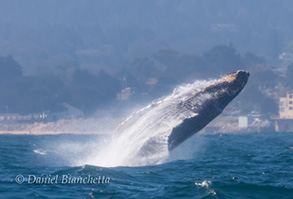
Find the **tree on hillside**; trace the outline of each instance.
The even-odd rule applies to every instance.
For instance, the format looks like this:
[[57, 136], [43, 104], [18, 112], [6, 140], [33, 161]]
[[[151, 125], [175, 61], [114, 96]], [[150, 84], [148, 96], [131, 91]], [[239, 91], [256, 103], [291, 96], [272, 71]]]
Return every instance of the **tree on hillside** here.
[[150, 78], [154, 77], [158, 75], [157, 72], [154, 61], [149, 57], [144, 57], [136, 59], [131, 65], [132, 65], [132, 72], [135, 77], [140, 80], [145, 81], [149, 78]]
[[24, 114], [39, 113], [45, 111], [51, 111], [56, 112], [64, 110], [62, 103], [66, 101], [66, 95], [64, 86], [62, 82], [58, 79], [49, 75], [44, 76], [34, 77], [23, 77], [15, 78], [12, 80], [8, 79], [5, 84], [0, 84], [0, 107], [8, 107], [10, 113], [17, 113]]
[[256, 72], [252, 74], [251, 73], [251, 77], [250, 81], [254, 82], [253, 83], [258, 85], [262, 87], [263, 88], [274, 88], [278, 83], [278, 78], [277, 74], [273, 71], [269, 69], [267, 69], [265, 70]]
[[268, 118], [272, 115], [277, 115], [278, 113], [279, 108], [277, 103], [271, 98], [264, 96], [263, 95], [263, 99], [261, 99], [260, 103], [261, 113]]
[[242, 58], [243, 65], [248, 68], [257, 64], [261, 64], [265, 63], [265, 59], [261, 57], [257, 56], [250, 52], [246, 52]]
[[293, 88], [293, 63], [291, 64], [288, 66], [287, 65], [286, 76], [286, 81], [288, 85], [292, 90]]
[[167, 66], [169, 66], [173, 64], [177, 59], [179, 57], [180, 53], [172, 49], [162, 49], [152, 55], [153, 58], [158, 61], [162, 63]]
[[205, 69], [204, 64], [202, 57], [194, 55], [190, 55], [185, 54], [178, 56], [176, 60], [169, 66], [167, 68], [165, 74], [164, 72], [164, 77], [168, 77], [174, 80], [176, 81], [174, 82], [180, 83], [184, 82], [186, 80], [193, 80], [196, 78], [204, 78], [201, 76], [205, 75], [201, 72]]
[[116, 98], [117, 93], [119, 92], [121, 88], [119, 80], [109, 75], [109, 74], [102, 70], [96, 75], [86, 70], [76, 70], [73, 76], [73, 80], [68, 86], [69, 93], [70, 97], [70, 103], [83, 111], [87, 114], [92, 113], [100, 106], [108, 103], [112, 101]]
[[12, 56], [8, 56], [6, 57], [0, 56], [0, 79], [4, 79], [18, 77], [22, 76], [22, 69], [20, 65], [14, 60]]
[[206, 66], [202, 68], [205, 69], [208, 74], [212, 74], [215, 75], [215, 73], [230, 73], [235, 71], [239, 69], [243, 69], [243, 64], [241, 58], [241, 56], [237, 54], [235, 49], [231, 43], [229, 46], [225, 45], [220, 45], [213, 48], [206, 52], [203, 57], [205, 61]]

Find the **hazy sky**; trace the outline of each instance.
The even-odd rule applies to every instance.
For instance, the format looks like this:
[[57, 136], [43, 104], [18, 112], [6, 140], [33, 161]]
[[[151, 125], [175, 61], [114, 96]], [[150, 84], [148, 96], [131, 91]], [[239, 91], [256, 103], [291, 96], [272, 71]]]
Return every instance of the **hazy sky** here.
[[282, 52], [293, 52], [293, 46], [292, 37], [293, 29], [291, 21], [293, 17], [293, 1], [287, 0], [261, 0], [257, 1], [225, 0], [220, 1], [208, 0], [150, 0], [146, 1], [126, 0], [101, 0], [97, 1], [91, 0], [78, 1], [68, 0], [46, 0], [42, 1], [34, 0], [1, 0], [0, 5], [0, 55], [4, 56], [11, 55], [25, 68], [25, 73], [30, 74], [42, 72], [47, 72], [60, 65], [74, 64], [89, 67], [110, 67], [114, 68], [127, 67], [130, 61], [138, 57], [149, 55], [162, 48], [169, 48], [188, 53], [201, 53], [216, 45], [232, 43], [237, 49], [244, 52], [249, 51], [265, 57], [270, 60], [275, 61]]

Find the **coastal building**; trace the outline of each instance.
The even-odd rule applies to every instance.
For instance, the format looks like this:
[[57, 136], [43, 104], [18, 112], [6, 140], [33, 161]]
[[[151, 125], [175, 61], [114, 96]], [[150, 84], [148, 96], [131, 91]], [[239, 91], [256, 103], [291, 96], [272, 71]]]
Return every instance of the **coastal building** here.
[[245, 116], [239, 116], [238, 119], [238, 129], [246, 128], [250, 127], [253, 123], [257, 123], [261, 122], [260, 118], [261, 116], [259, 112], [257, 111], [252, 111], [251, 113]]
[[279, 105], [279, 115], [280, 119], [293, 119], [293, 91], [289, 91], [288, 93], [287, 91], [286, 97], [284, 97], [280, 98]]
[[122, 92], [117, 94], [117, 99], [122, 100], [127, 100], [132, 94], [133, 93], [130, 87], [127, 87], [121, 91]]
[[39, 119], [39, 116], [37, 114], [25, 115], [16, 114], [12, 114], [6, 113], [8, 114], [0, 114], [0, 124], [4, 124], [21, 123], [26, 123], [35, 121]]
[[243, 128], [247, 128], [248, 127], [253, 123], [254, 119], [252, 117], [244, 116], [240, 116], [238, 119], [238, 127], [239, 129]]
[[275, 131], [278, 132], [293, 132], [293, 91], [288, 91], [290, 92], [287, 92], [285, 97], [281, 97], [279, 100], [279, 117], [277, 118], [272, 118], [272, 119], [275, 123]]

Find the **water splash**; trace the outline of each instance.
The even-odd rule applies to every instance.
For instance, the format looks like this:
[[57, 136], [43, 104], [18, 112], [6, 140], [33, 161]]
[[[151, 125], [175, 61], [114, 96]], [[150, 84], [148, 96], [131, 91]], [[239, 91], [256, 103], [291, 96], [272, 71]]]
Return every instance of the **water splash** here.
[[[195, 112], [189, 109], [179, 109], [177, 105], [181, 102], [183, 102], [190, 97], [196, 92], [219, 80], [212, 80], [210, 81], [196, 81], [193, 83], [180, 86], [175, 89], [172, 94], [152, 103], [138, 111], [134, 113], [128, 118], [122, 124], [118, 126], [114, 135], [106, 147], [105, 147], [87, 161], [88, 164], [111, 167], [118, 166], [136, 166], [149, 165], [163, 162], [159, 161], [169, 156], [168, 145], [168, 138], [173, 128], [180, 124], [184, 119], [196, 116]], [[212, 96], [207, 95], [203, 95], [196, 103], [200, 105], [202, 101]]]
[[204, 180], [203, 182], [199, 183], [195, 183], [196, 186], [204, 187], [207, 188], [212, 184], [211, 181]]

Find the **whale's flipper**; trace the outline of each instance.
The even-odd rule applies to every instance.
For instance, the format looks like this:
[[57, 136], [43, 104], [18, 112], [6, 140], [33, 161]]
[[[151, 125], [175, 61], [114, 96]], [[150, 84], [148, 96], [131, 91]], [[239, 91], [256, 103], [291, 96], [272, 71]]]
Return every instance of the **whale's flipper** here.
[[173, 128], [168, 138], [168, 147], [169, 151], [173, 150], [176, 147], [190, 137], [202, 129], [222, 112], [227, 105], [239, 94], [244, 87], [247, 82], [249, 75], [248, 71], [238, 71], [235, 73], [231, 74], [224, 77], [220, 81], [208, 86], [202, 90], [196, 93], [190, 98], [185, 102], [180, 104], [181, 109], [188, 107], [188, 109], [195, 110], [197, 114], [194, 116], [183, 120], [182, 123]]
[[237, 72], [224, 76], [220, 79], [206, 82], [202, 81], [197, 82], [174, 89], [173, 93], [151, 104], [136, 112], [118, 127], [114, 136], [115, 140], [116, 160], [122, 162], [132, 162], [132, 165], [140, 165], [151, 164], [167, 154], [203, 128], [220, 114], [229, 103], [241, 92], [248, 80], [250, 74], [246, 71], [237, 71]]

